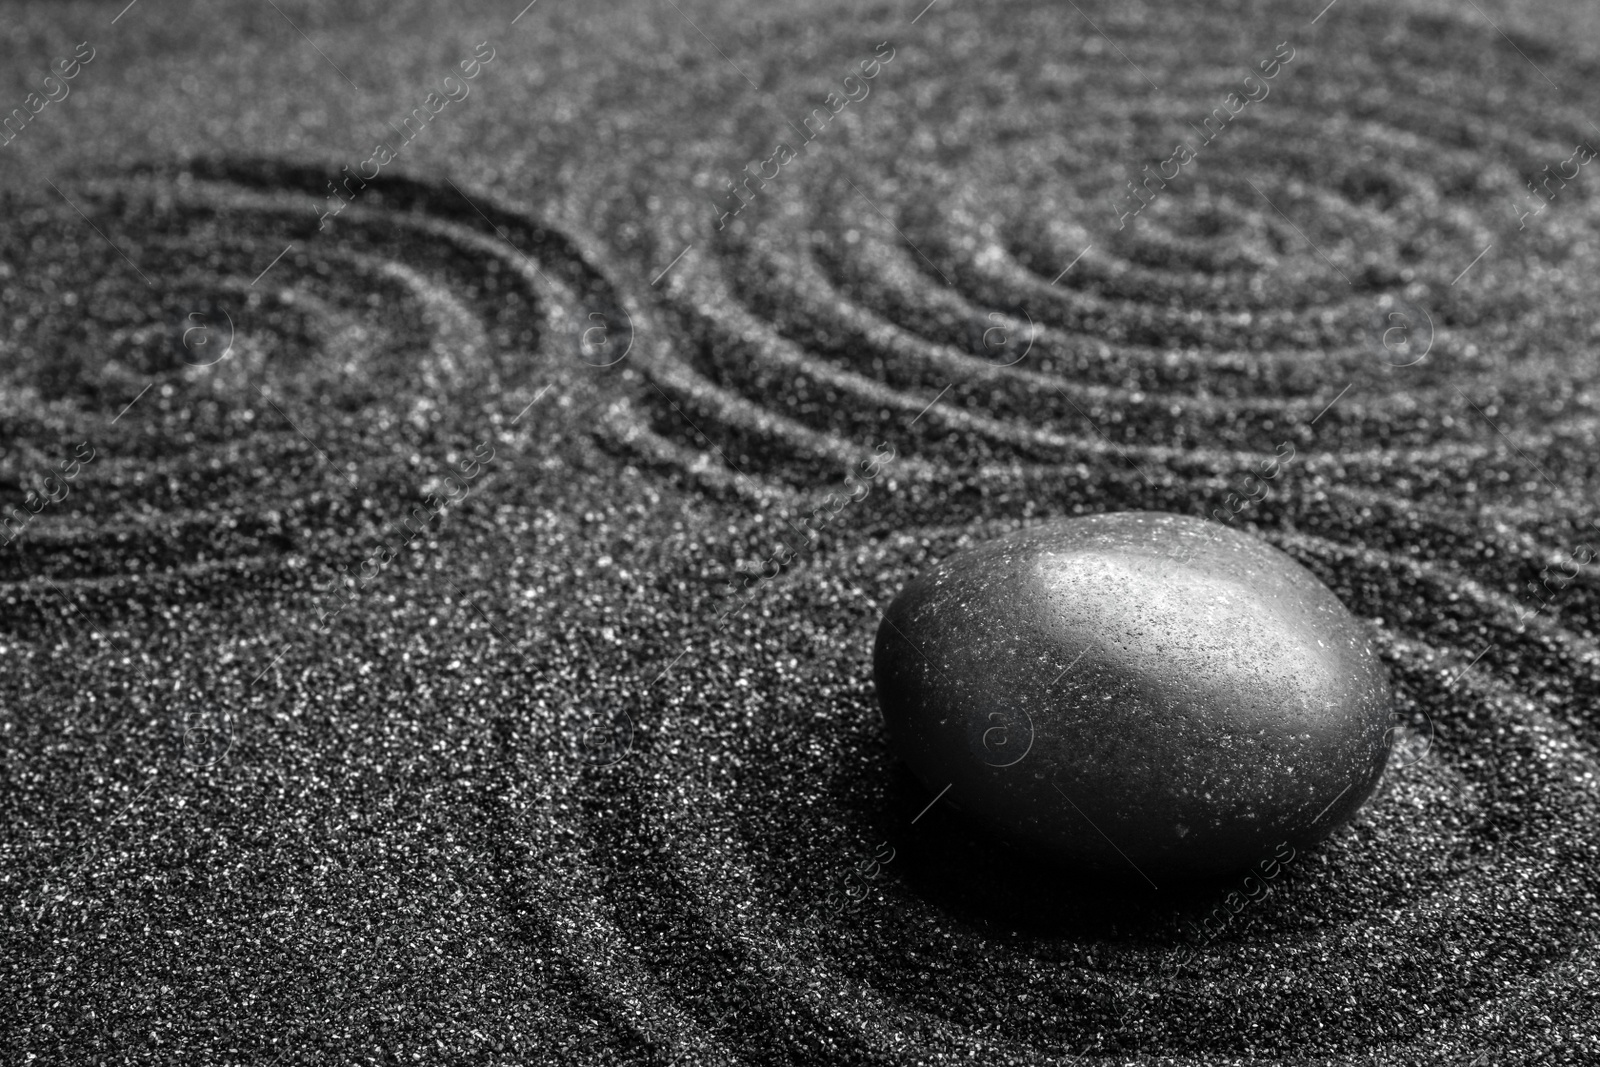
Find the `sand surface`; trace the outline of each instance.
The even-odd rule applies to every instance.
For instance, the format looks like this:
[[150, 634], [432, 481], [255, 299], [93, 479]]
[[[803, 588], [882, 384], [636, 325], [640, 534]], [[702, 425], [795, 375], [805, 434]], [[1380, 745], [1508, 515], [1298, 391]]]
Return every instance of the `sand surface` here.
[[[0, 152], [0, 513], [0, 713], [0, 1046], [14, 1063], [1045, 1064], [1572, 1064], [1597, 1062], [1600, 841], [1596, 337], [1600, 335], [1600, 185], [1577, 146], [1600, 143], [1595, 14], [1577, 5], [1316, 3], [739, 3], [201, 4], [10, 3], [0, 15], [0, 109], [16, 108], [84, 40], [94, 54]], [[1130, 507], [1222, 516], [1290, 552], [1372, 625], [1397, 685], [1402, 744], [1379, 792], [1350, 826], [1295, 859], [1211, 939], [1197, 926], [1240, 886], [1113, 886], [1034, 865], [981, 835], [899, 769], [885, 748], [869, 666], [880, 611], [916, 570], [962, 546], [1047, 517]], [[335, 212], [329, 182], [377, 173]], [[1287, 454], [1261, 500], [1250, 473]]]

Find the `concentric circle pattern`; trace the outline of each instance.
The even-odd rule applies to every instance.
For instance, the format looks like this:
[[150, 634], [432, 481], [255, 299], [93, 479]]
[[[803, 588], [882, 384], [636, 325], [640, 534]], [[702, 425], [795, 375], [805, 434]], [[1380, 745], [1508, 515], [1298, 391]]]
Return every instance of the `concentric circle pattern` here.
[[[801, 157], [668, 276], [663, 304], [681, 342], [645, 371], [662, 395], [629, 414], [659, 435], [713, 451], [720, 476], [804, 488], [831, 471], [838, 495], [871, 487], [826, 552], [810, 555], [798, 506], [764, 529], [801, 558], [739, 618], [759, 647], [781, 648], [788, 618], [828, 619], [847, 634], [840, 657], [788, 671], [777, 653], [750, 692], [694, 693], [704, 718], [672, 718], [585, 830], [606, 842], [588, 870], [630, 869], [627, 884], [577, 891], [572, 923], [632, 952], [573, 951], [608, 961], [593, 979], [651, 1017], [663, 1040], [698, 1060], [749, 1058], [738, 1035], [771, 1030], [792, 1054], [875, 1062], [1063, 1062], [1074, 1053], [1117, 1062], [1464, 1062], [1509, 1037], [1535, 1059], [1597, 1048], [1594, 1008], [1597, 648], [1594, 585], [1593, 471], [1596, 210], [1587, 188], [1563, 191], [1544, 228], [1518, 231], [1522, 180], [1589, 133], [1513, 49], [1451, 19], [1403, 27], [1492, 63], [1494, 77], [1474, 85], [1446, 59], [1378, 44], [1402, 25], [1368, 8], [1286, 61], [1270, 92], [1208, 144], [1190, 127], [1250, 69], [1186, 67], [1185, 82], [1153, 95], [1115, 51], [1081, 43], [1056, 63], [1029, 47], [1000, 80], [948, 78], [945, 93], [1001, 96], [983, 131], [872, 123], [843, 151]], [[876, 610], [924, 563], [1021, 521], [1112, 508], [1161, 508], [1248, 523], [1321, 575], [1379, 633], [1400, 692], [1396, 727], [1409, 741], [1366, 813], [1211, 939], [1202, 924], [1238, 885], [1121, 899], [1011, 856], [923, 805], [931, 798], [893, 777], [863, 674]], [[1119, 229], [1133, 201], [1120, 177], [1170, 156], [1177, 142], [1195, 147], [1195, 161]], [[801, 685], [828, 716], [764, 714], [759, 692]], [[700, 205], [657, 221], [657, 259], [670, 260]], [[885, 443], [895, 450], [881, 480], [838, 481]], [[629, 921], [672, 902], [673, 936], [655, 941]], [[1014, 30], [1049, 39], [1060, 14], [1029, 7]], [[880, 74], [885, 95], [941, 62], [937, 44], [918, 69]], [[1339, 49], [1369, 56], [1367, 69], [1329, 70]], [[819, 834], [819, 807], [836, 813], [837, 834]], [[1451, 284], [1488, 244], [1497, 253]], [[865, 780], [838, 768], [871, 759]]]
[[[1504, 36], [1470, 12], [1430, 16], [1347, 0], [1325, 16], [1273, 2], [1212, 20], [1174, 16], [1169, 5], [1007, 4], [876, 15], [870, 34], [782, 25], [730, 47], [759, 90], [727, 73], [726, 112], [575, 170], [574, 188], [523, 190], [549, 210], [453, 183], [386, 176], [319, 231], [324, 169], [229, 158], [92, 179], [7, 199], [1, 241], [0, 492], [71, 492], [39, 509], [0, 563], [5, 639], [35, 659], [67, 639], [61, 597], [109, 632], [163, 635], [148, 605], [303, 620], [484, 441], [495, 482], [408, 572], [421, 592], [369, 599], [325, 645], [289, 634], [290, 655], [214, 687], [229, 716], [265, 716], [197, 779], [197, 817], [149, 813], [140, 832], [201, 835], [196, 826], [291, 825], [348, 865], [335, 869], [240, 834], [226, 864], [260, 871], [260, 897], [230, 897], [207, 872], [195, 899], [236, 902], [225, 929], [193, 935], [220, 952], [249, 921], [266, 930], [228, 965], [251, 975], [423, 914], [382, 948], [381, 1011], [324, 961], [265, 998], [328, 998], [357, 1023], [298, 1022], [340, 1050], [460, 1048], [545, 1062], [1135, 1064], [1586, 1063], [1599, 1047], [1600, 472], [1596, 458], [1600, 208], [1587, 172], [1544, 201], [1525, 182], [1597, 133], [1593, 69], [1555, 42]], [[1029, 521], [1130, 507], [1193, 513], [1251, 528], [1319, 574], [1373, 628], [1396, 683], [1396, 756], [1378, 792], [1351, 824], [1246, 895], [1243, 885], [1098, 884], [1007, 851], [905, 775], [886, 750], [870, 680], [870, 640], [883, 606], [928, 562]], [[894, 42], [870, 89], [801, 145], [796, 121], [884, 38]], [[138, 847], [48, 897], [81, 904], [156, 857]], [[286, 933], [278, 912], [336, 886], [360, 906]], [[29, 945], [72, 943], [92, 929], [29, 918]], [[1280, 69], [1237, 113], [1222, 102], [1274, 55]], [[444, 1006], [420, 1022], [386, 1000], [426, 986]], [[798, 150], [773, 178], [744, 183], [778, 138]], [[56, 472], [82, 441], [96, 456], [71, 480]], [[188, 1039], [220, 1049], [223, 1029], [194, 1022]], [[221, 1002], [239, 982], [216, 970], [205, 990]], [[138, 962], [125, 981], [159, 981], [160, 964]], [[1065, 663], [988, 665], [1050, 676]], [[417, 884], [388, 884], [399, 855]], [[497, 1023], [538, 1043], [499, 1044]], [[58, 988], [29, 991], [41, 1014]]]
[[[592, 344], [606, 342], [588, 317], [626, 327], [627, 303], [560, 229], [445, 186], [393, 180], [325, 225], [316, 215], [320, 171], [245, 160], [199, 163], [58, 187], [54, 202], [6, 205], [22, 222], [0, 238], [8, 279], [0, 395], [10, 448], [3, 481], [11, 496], [7, 534], [25, 549], [0, 557], [0, 575], [14, 597], [46, 596], [53, 582], [209, 582], [219, 590], [265, 567], [301, 568], [397, 527], [411, 531], [457, 491], [441, 489], [457, 459], [476, 467], [527, 404]], [[74, 497], [73, 489], [93, 480], [124, 487]]]

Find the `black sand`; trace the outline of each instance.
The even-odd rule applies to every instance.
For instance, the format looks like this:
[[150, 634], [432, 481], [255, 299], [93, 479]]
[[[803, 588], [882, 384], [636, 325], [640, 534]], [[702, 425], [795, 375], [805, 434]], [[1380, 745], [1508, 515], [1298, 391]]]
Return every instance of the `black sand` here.
[[[14, 4], [5, 9], [0, 107], [14, 107], [85, 38], [97, 54], [0, 154], [0, 502], [17, 519], [0, 549], [1, 1046], [12, 1063], [817, 1063], [1570, 1064], [1596, 1063], [1600, 681], [1595, 366], [1600, 210], [1590, 166], [1536, 200], [1525, 184], [1600, 135], [1592, 15], [1574, 9], [1372, 4], [1080, 5], [578, 5], [380, 5]], [[958, 547], [1047, 516], [1129, 508], [1232, 516], [1314, 569], [1380, 635], [1409, 731], [1383, 786], [1351, 826], [1294, 860], [1210, 940], [1199, 927], [1237, 885], [1146, 887], [1039, 868], [983, 839], [897, 769], [882, 743], [868, 658], [878, 613], [912, 572]], [[495, 58], [320, 232], [328, 189], [487, 39]], [[782, 143], [796, 152], [723, 230], [727, 180]], [[1204, 135], [1203, 120], [1285, 41], [1293, 50], [1262, 97]], [[1119, 230], [1129, 180], [1182, 143], [1195, 155]], [[1294, 455], [1263, 501], [1239, 508], [1245, 475], [1288, 443]], [[843, 81], [886, 42], [892, 54], [869, 83]], [[894, 451], [872, 478], [845, 473]]]

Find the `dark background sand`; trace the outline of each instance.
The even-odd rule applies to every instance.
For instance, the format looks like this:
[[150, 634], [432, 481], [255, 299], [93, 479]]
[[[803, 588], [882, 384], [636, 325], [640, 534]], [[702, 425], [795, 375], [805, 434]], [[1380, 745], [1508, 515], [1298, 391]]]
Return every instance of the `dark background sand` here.
[[[1305, 3], [863, 5], [611, 4], [479, 4], [138, 4], [8, 4], [0, 14], [0, 108], [11, 109], [84, 39], [96, 56], [0, 157], [0, 506], [68, 488], [0, 552], [1, 1045], [12, 1062], [1043, 1063], [1553, 1063], [1596, 1062], [1598, 588], [1592, 564], [1531, 594], [1542, 570], [1594, 546], [1598, 222], [1591, 166], [1520, 231], [1526, 180], [1599, 134], [1595, 13], [1575, 4], [1437, 4]], [[1354, 823], [1298, 859], [1208, 945], [1192, 928], [1234, 885], [1129, 888], [1035, 867], [971, 831], [896, 768], [884, 746], [869, 672], [870, 637], [887, 599], [925, 562], [1026, 521], [1121, 507], [1210, 513], [1285, 441], [1297, 457], [1242, 522], [1314, 569], [1376, 630], [1397, 684], [1407, 752]], [[1159, 160], [1283, 41], [1296, 58], [1124, 231], [1111, 205], [1123, 182]], [[484, 40], [496, 58], [322, 233], [327, 180], [352, 167]], [[724, 181], [772, 152], [883, 41], [894, 60], [720, 233]], [[1394, 368], [1377, 340], [1403, 314], [1427, 358]], [[413, 510], [465, 468], [471, 488], [434, 518]], [[796, 530], [833, 492], [839, 514], [814, 541]], [[863, 484], [845, 471], [892, 446], [896, 458]], [[65, 482], [45, 483], [86, 441], [95, 457]], [[997, 324], [1012, 338], [995, 369], [981, 340]]]

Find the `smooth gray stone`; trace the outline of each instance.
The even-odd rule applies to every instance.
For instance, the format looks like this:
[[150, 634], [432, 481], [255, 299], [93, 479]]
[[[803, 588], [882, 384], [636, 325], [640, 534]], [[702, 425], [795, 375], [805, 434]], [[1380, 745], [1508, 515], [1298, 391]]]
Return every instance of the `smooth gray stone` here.
[[950, 557], [911, 580], [889, 607], [877, 633], [874, 660], [876, 683], [891, 746], [928, 788], [1001, 837], [1089, 870], [1148, 881], [1216, 874], [1251, 865], [1283, 841], [1309, 845], [1351, 817], [1373, 791], [1388, 760], [1391, 699], [1388, 677], [1366, 629], [1321, 581], [1277, 548], [1213, 521], [1159, 512], [1119, 512], [1035, 525]]

